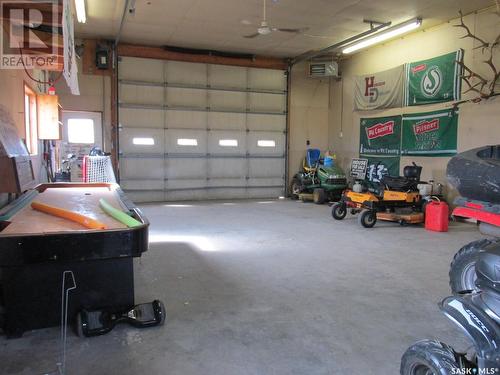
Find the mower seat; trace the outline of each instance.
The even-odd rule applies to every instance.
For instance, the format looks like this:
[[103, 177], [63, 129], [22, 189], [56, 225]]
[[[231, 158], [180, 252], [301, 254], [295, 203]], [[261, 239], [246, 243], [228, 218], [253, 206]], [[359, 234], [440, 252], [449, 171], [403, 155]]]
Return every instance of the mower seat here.
[[384, 176], [381, 181], [383, 185], [387, 187], [388, 190], [399, 191], [416, 191], [418, 190], [417, 186], [420, 181], [412, 179], [405, 177], [398, 177]]
[[308, 149], [306, 153], [306, 156], [303, 165], [304, 170], [307, 172], [311, 172], [315, 171], [320, 159], [321, 153], [322, 152], [318, 149]]
[[405, 192], [410, 191], [419, 191], [417, 186], [420, 182], [422, 167], [417, 165], [414, 163], [410, 166], [405, 166], [403, 170], [404, 177], [398, 177], [384, 176], [381, 181], [383, 185], [387, 187], [387, 189], [395, 191], [401, 191]]

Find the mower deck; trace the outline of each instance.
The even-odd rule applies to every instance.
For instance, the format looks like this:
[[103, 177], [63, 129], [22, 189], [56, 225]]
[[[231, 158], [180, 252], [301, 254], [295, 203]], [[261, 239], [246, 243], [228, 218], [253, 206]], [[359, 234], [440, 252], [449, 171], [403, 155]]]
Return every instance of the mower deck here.
[[377, 219], [387, 221], [398, 222], [402, 224], [416, 224], [423, 223], [425, 218], [424, 213], [420, 212], [404, 213], [381, 212], [377, 212]]

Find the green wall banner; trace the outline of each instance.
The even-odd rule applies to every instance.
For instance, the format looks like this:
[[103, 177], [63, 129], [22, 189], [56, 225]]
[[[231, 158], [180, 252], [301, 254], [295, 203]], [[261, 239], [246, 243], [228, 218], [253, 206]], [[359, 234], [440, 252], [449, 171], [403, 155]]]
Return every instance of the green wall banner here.
[[387, 175], [392, 176], [399, 176], [400, 162], [400, 157], [374, 157], [370, 156], [360, 155], [360, 158], [368, 159], [368, 166], [366, 175], [366, 179], [372, 182], [380, 182], [382, 178]]
[[401, 151], [402, 155], [435, 156], [444, 156], [455, 155], [457, 152], [457, 135], [458, 111], [451, 109], [424, 113], [404, 115], [402, 121], [402, 138]]
[[462, 69], [458, 61], [463, 61], [463, 50], [459, 50], [448, 54], [425, 60], [409, 63], [405, 65], [405, 80], [404, 105], [411, 106], [459, 100], [461, 96], [461, 79]]
[[389, 116], [391, 117], [367, 118], [362, 118], [360, 122], [360, 154], [369, 155], [400, 156], [401, 138], [401, 116]]

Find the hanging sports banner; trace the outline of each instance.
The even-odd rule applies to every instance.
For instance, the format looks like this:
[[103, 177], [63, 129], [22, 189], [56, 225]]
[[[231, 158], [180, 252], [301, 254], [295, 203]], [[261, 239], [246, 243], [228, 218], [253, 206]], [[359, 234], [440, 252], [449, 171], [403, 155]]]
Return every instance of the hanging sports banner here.
[[376, 157], [360, 155], [361, 158], [368, 159], [368, 165], [366, 175], [366, 180], [373, 182], [380, 182], [383, 177], [388, 175], [393, 177], [399, 176], [400, 164], [400, 157]]
[[376, 73], [359, 76], [355, 76], [354, 101], [355, 110], [369, 110], [385, 108], [402, 107], [403, 99], [404, 65], [388, 70]]
[[76, 59], [74, 36], [74, 22], [71, 10], [71, 4], [70, 0], [64, 0], [63, 3], [62, 28], [63, 33], [64, 69], [63, 74], [70, 90], [73, 95], [80, 95], [78, 79], [78, 71]]
[[436, 156], [444, 156], [455, 155], [457, 152], [457, 135], [458, 111], [451, 109], [438, 111], [404, 115], [402, 121], [402, 142], [401, 151], [403, 155]]
[[401, 138], [401, 116], [389, 116], [391, 117], [367, 118], [362, 118], [360, 122], [360, 154], [370, 155], [400, 156]]
[[463, 60], [463, 49], [458, 50], [458, 51], [426, 60], [405, 64], [405, 78], [404, 103], [407, 106], [411, 106], [459, 100], [461, 96], [461, 79], [462, 69], [458, 62]]

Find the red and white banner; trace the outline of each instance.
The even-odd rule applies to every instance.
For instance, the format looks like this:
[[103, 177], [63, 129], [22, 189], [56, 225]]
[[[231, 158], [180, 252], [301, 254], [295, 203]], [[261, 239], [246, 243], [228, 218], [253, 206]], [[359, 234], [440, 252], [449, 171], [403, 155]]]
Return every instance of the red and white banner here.
[[386, 108], [402, 107], [403, 101], [403, 97], [404, 65], [388, 70], [376, 73], [358, 76], [354, 77], [354, 106], [355, 110], [370, 110]]

